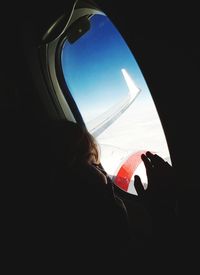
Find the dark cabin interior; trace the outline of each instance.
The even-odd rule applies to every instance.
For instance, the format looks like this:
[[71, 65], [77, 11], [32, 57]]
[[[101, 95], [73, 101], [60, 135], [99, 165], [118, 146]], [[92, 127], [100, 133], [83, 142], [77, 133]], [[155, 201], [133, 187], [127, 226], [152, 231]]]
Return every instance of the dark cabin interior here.
[[[178, 6], [173, 3], [153, 3], [142, 1], [101, 1], [95, 1], [110, 18], [123, 36], [129, 47], [133, 51], [149, 87], [161, 120], [167, 140], [173, 165], [177, 171], [180, 185], [179, 193], [180, 211], [178, 219], [178, 229], [180, 265], [189, 259], [193, 262], [198, 255], [199, 241], [199, 198], [200, 192], [198, 151], [199, 153], [199, 98], [198, 94], [199, 88], [200, 58], [199, 21], [198, 8], [192, 3], [181, 2]], [[30, 201], [39, 200], [38, 196], [39, 185], [33, 185], [37, 180], [28, 166], [35, 164], [30, 155], [34, 150], [34, 140], [26, 139], [27, 132], [31, 131], [32, 126], [47, 120], [51, 119], [52, 109], [51, 103], [45, 102], [44, 97], [39, 91], [46, 89], [38, 60], [38, 53], [37, 48], [43, 35], [51, 24], [63, 13], [69, 14], [74, 1], [65, 1], [59, 0], [54, 2], [50, 1], [31, 1], [24, 3], [5, 3], [1, 10], [3, 15], [1, 27], [1, 91], [0, 95], [1, 129], [1, 172], [2, 222], [3, 232], [1, 236], [6, 243], [3, 247], [3, 253], [9, 262], [17, 258], [18, 248], [22, 242], [27, 243], [23, 238], [27, 225], [23, 219], [32, 211]], [[131, 197], [122, 195], [125, 201], [129, 202]], [[29, 251], [29, 247], [24, 244], [25, 251]], [[33, 146], [29, 152], [29, 145]], [[180, 262], [183, 256], [184, 261]]]

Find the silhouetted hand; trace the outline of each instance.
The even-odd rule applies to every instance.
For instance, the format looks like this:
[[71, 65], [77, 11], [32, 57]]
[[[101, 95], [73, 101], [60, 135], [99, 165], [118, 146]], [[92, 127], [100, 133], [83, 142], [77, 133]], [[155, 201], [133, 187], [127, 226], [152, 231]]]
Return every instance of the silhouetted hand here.
[[164, 161], [161, 157], [156, 154], [152, 154], [151, 152], [147, 152], [145, 156], [143, 153], [141, 157], [144, 163], [148, 180], [148, 185], [146, 189], [143, 186], [140, 177], [136, 175], [134, 183], [138, 196], [139, 200], [143, 203], [149, 213], [154, 217], [162, 216], [164, 214], [168, 213], [172, 214], [175, 210], [176, 200], [176, 179], [174, 169], [168, 162]]

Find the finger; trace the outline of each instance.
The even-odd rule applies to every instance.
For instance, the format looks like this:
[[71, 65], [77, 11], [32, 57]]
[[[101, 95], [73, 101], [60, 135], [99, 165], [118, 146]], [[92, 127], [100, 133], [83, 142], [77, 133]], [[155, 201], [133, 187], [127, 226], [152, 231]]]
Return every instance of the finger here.
[[151, 161], [152, 165], [156, 167], [160, 167], [169, 166], [169, 164], [162, 158], [158, 155], [156, 154], [152, 154], [152, 153], [148, 151], [146, 154], [146, 155]]
[[139, 196], [143, 196], [143, 195], [145, 191], [141, 181], [140, 177], [136, 175], [134, 178], [134, 184], [136, 191], [138, 195]]
[[147, 155], [146, 157], [143, 153], [141, 156], [141, 160], [142, 159], [145, 166], [147, 175], [148, 175], [149, 171], [152, 169], [152, 165], [150, 161], [147, 157]]

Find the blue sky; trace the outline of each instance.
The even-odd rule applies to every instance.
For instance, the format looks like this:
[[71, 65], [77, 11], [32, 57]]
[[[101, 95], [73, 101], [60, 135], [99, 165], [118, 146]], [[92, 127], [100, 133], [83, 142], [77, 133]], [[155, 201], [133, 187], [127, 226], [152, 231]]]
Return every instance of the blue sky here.
[[102, 112], [106, 110], [126, 96], [128, 89], [121, 72], [121, 68], [125, 68], [131, 76], [136, 84], [142, 91], [139, 96], [145, 98], [145, 95], [148, 89], [140, 70], [134, 57], [123, 38], [107, 16], [100, 15], [96, 15], [91, 18], [91, 25], [90, 30], [73, 44], [70, 44], [66, 41], [63, 47], [61, 60], [65, 79], [70, 91], [76, 102], [80, 110], [82, 115], [85, 120], [92, 116], [97, 116]]

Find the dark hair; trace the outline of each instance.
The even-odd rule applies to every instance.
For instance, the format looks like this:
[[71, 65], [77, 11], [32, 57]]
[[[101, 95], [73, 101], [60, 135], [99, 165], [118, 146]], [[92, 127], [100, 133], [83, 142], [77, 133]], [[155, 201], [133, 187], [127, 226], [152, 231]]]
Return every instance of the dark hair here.
[[77, 156], [77, 160], [89, 162], [87, 163], [91, 164], [99, 164], [100, 162], [100, 149], [95, 138], [90, 134], [86, 128], [81, 128], [82, 134], [82, 135], [78, 148], [77, 152], [80, 154]]
[[54, 121], [42, 127], [43, 139], [43, 143], [45, 143], [46, 150], [48, 151], [48, 155], [51, 154], [50, 158], [53, 156], [57, 162], [60, 162], [70, 167], [79, 163], [99, 164], [99, 160], [100, 150], [98, 145], [95, 139], [88, 131], [85, 127], [73, 122], [63, 120], [59, 121]]

